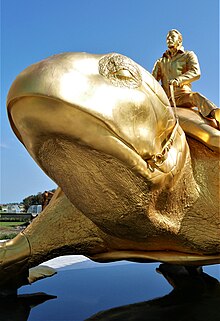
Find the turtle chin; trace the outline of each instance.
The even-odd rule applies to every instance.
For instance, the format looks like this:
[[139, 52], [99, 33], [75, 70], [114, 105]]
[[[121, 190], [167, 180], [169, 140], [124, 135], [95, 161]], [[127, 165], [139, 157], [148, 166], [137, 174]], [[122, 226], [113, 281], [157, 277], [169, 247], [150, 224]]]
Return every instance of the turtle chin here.
[[[106, 160], [110, 160], [118, 163], [117, 168], [124, 167], [135, 175], [142, 176], [148, 183], [151, 188], [166, 185], [172, 186], [178, 176], [179, 169], [185, 161], [186, 155], [186, 146], [184, 133], [179, 126], [175, 134], [175, 138], [165, 160], [158, 165], [145, 159], [139, 154], [128, 140], [126, 141], [116, 133], [103, 121], [89, 113], [84, 111], [77, 106], [71, 105], [61, 100], [37, 96], [27, 96], [11, 102], [9, 109], [9, 116], [13, 130], [25, 146], [33, 158], [49, 177], [53, 179], [57, 184], [63, 188], [67, 174], [63, 172], [63, 168], [68, 168], [68, 173], [73, 172], [90, 173], [93, 171], [91, 167], [94, 162], [100, 165], [101, 154], [105, 156]], [[81, 160], [81, 165], [85, 165], [83, 170], [78, 170], [77, 165], [72, 164], [72, 160], [77, 158], [77, 154]], [[109, 167], [109, 178], [112, 174], [111, 163], [107, 161], [107, 167]], [[57, 155], [57, 150], [61, 151], [61, 155]], [[71, 163], [72, 168], [67, 164]], [[64, 155], [62, 151], [65, 150]], [[61, 176], [58, 174], [62, 172]]]

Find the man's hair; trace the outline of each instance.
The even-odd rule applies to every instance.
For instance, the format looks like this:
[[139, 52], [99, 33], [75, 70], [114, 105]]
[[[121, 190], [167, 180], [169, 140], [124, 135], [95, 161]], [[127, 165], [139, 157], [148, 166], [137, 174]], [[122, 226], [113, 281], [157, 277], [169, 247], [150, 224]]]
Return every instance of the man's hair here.
[[167, 37], [168, 35], [169, 34], [173, 32], [177, 34], [178, 34], [179, 41], [182, 43], [182, 34], [176, 29], [172, 29], [169, 31], [168, 32]]

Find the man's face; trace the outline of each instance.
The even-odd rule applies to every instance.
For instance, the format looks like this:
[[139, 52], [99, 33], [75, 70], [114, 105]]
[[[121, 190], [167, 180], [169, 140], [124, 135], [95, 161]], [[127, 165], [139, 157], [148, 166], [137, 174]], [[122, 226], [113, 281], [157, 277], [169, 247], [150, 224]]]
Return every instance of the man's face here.
[[169, 32], [167, 36], [167, 39], [166, 40], [168, 48], [177, 48], [179, 44], [179, 37], [177, 33], [175, 32]]

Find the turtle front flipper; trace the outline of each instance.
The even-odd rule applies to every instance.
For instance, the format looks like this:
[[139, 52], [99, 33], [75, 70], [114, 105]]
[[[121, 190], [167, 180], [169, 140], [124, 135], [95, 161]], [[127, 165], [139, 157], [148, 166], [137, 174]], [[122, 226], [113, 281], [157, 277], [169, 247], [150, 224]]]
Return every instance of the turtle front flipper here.
[[52, 276], [57, 273], [53, 268], [45, 266], [40, 266], [34, 267], [29, 269], [28, 261], [30, 257], [31, 253], [29, 242], [26, 236], [21, 232], [17, 237], [12, 240], [0, 243], [0, 297], [11, 296], [17, 296], [17, 289], [24, 285], [30, 284], [35, 282], [41, 279]]
[[91, 256], [107, 250], [105, 242], [99, 234], [99, 230], [94, 223], [87, 218], [77, 209], [71, 204], [60, 188], [54, 195], [50, 203], [40, 215], [34, 219], [28, 227], [12, 240], [0, 243], [0, 296], [16, 295], [18, 288], [24, 285], [32, 283], [42, 278], [54, 275], [57, 272], [48, 268], [35, 267], [44, 262], [61, 255], [71, 255], [78, 254]]
[[28, 241], [26, 237], [22, 232], [12, 240], [0, 243], [0, 296], [17, 295], [17, 289], [21, 286], [29, 283], [28, 280], [28, 259], [30, 255], [30, 246]]

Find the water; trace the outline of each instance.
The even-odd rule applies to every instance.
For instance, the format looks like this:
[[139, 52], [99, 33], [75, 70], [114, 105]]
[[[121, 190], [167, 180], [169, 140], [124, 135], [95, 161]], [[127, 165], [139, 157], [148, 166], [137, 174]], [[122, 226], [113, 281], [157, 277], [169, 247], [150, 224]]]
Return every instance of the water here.
[[[197, 303], [193, 304], [194, 312], [188, 305], [192, 303], [182, 298], [178, 302], [179, 298], [167, 296], [166, 295], [172, 291], [171, 285], [167, 282], [163, 276], [155, 272], [156, 267], [160, 264], [129, 263], [124, 261], [115, 263], [101, 264], [95, 263], [88, 260], [81, 262], [66, 266], [58, 269], [58, 274], [50, 278], [39, 281], [32, 285], [23, 287], [19, 290], [19, 294], [31, 294], [39, 292], [43, 292], [57, 297], [36, 306], [36, 302], [31, 304], [25, 299], [21, 303], [17, 304], [12, 303], [2, 309], [0, 321], [81, 321], [87, 319], [105, 321], [112, 320], [119, 321], [140, 320], [154, 321], [158, 320], [199, 321], [203, 321], [200, 315], [198, 320], [193, 313], [199, 314], [203, 308], [202, 317], [207, 313], [209, 317], [206, 321], [218, 320], [216, 314], [216, 305], [219, 307], [220, 302], [217, 294], [212, 291], [211, 295], [205, 297], [204, 302], [200, 298], [198, 312], [195, 307]], [[215, 278], [219, 278], [219, 265], [205, 266], [204, 271]], [[189, 307], [189, 315], [186, 319], [180, 317], [186, 312]], [[176, 315], [176, 308], [179, 312], [179, 318], [172, 317], [172, 313]], [[94, 319], [91, 317], [101, 311], [105, 311]], [[117, 307], [121, 308], [114, 310], [108, 310]], [[158, 301], [153, 299], [163, 297]], [[214, 317], [210, 314], [215, 311]], [[192, 313], [192, 319], [190, 319], [190, 313]], [[164, 317], [161, 319], [161, 312]], [[140, 302], [145, 302], [144, 305]]]

